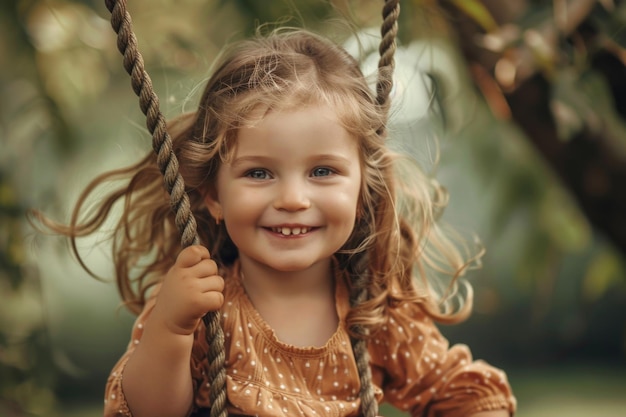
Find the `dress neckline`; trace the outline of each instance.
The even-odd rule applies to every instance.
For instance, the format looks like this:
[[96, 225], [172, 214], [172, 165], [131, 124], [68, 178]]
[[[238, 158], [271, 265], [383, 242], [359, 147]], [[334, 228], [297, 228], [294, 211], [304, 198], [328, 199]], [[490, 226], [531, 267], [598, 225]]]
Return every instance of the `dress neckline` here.
[[230, 279], [235, 288], [237, 293], [239, 293], [240, 307], [242, 315], [249, 318], [248, 326], [254, 325], [261, 331], [269, 343], [278, 349], [287, 353], [294, 353], [300, 356], [305, 355], [316, 356], [324, 354], [336, 347], [346, 344], [346, 340], [349, 340], [345, 327], [345, 319], [349, 309], [349, 303], [348, 290], [345, 278], [345, 274], [339, 270], [336, 262], [333, 262], [332, 268], [334, 273], [335, 289], [335, 306], [338, 319], [338, 323], [337, 328], [325, 344], [321, 346], [308, 346], [304, 347], [292, 345], [281, 341], [277, 336], [274, 330], [263, 318], [254, 306], [246, 291], [242, 281], [240, 264], [237, 260], [232, 267]]

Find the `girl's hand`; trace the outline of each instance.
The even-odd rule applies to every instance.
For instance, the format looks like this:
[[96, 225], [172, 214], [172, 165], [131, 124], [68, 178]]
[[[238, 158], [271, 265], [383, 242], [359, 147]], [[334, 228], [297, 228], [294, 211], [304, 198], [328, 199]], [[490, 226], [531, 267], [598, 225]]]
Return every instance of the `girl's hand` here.
[[155, 320], [159, 320], [171, 333], [183, 335], [192, 335], [199, 322], [207, 312], [219, 310], [225, 300], [222, 293], [224, 286], [224, 281], [222, 277], [217, 275], [218, 271], [217, 264], [211, 259], [208, 251], [204, 246], [194, 245], [183, 249], [178, 256], [175, 263], [165, 276], [158, 294], [155, 307], [152, 316]]

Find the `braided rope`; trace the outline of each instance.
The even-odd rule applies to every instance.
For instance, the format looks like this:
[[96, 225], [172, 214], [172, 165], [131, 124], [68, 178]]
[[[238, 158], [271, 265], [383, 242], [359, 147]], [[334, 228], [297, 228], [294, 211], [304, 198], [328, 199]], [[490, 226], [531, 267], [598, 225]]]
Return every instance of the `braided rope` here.
[[[376, 86], [376, 100], [384, 113], [386, 120], [390, 105], [389, 98], [393, 85], [393, 71], [395, 67], [394, 57], [396, 50], [396, 40], [398, 29], [398, 19], [400, 11], [399, 0], [385, 0], [382, 13], [383, 21], [381, 27], [381, 40], [379, 48], [379, 55], [378, 72]], [[352, 347], [356, 362], [361, 386], [359, 394], [361, 401], [361, 410], [364, 417], [376, 417], [378, 413], [378, 404], [374, 394], [367, 341], [368, 329], [361, 325], [352, 325], [351, 330], [355, 336], [352, 340]], [[352, 283], [351, 306], [355, 307], [366, 301], [368, 297], [368, 285], [371, 278], [368, 266], [368, 257], [366, 253], [358, 255], [359, 259], [355, 261]], [[379, 134], [384, 134], [384, 127], [380, 129]]]
[[[179, 166], [166, 125], [165, 119], [159, 108], [159, 100], [153, 88], [151, 79], [145, 70], [143, 59], [138, 49], [130, 15], [126, 9], [126, 0], [105, 0], [105, 4], [111, 15], [111, 24], [117, 35], [117, 48], [123, 56], [123, 66], [130, 76], [133, 90], [138, 97], [141, 110], [146, 117], [146, 125], [153, 138], [153, 149], [157, 156], [157, 164], [164, 178], [165, 187], [170, 196], [170, 203], [175, 215], [175, 223], [181, 236], [181, 244], [183, 248], [200, 243], [195, 219], [191, 211], [189, 199], [186, 193], [183, 179], [179, 172]], [[209, 362], [208, 380], [212, 381], [210, 389], [211, 407], [210, 417], [223, 417], [227, 415], [226, 410], [225, 367], [224, 339], [218, 312], [210, 312], [203, 319], [206, 326], [206, 337], [209, 348], [207, 355]]]
[[[359, 396], [361, 400], [361, 409], [363, 417], [374, 417], [378, 416], [378, 404], [374, 394], [370, 364], [367, 339], [368, 331], [363, 325], [351, 325], [351, 332], [355, 335], [352, 339], [352, 347], [357, 366], [360, 382], [360, 387]], [[355, 262], [354, 269], [355, 273], [352, 277], [352, 282], [351, 307], [355, 307], [366, 301], [368, 296], [367, 286], [369, 282], [370, 276], [368, 269], [368, 257], [366, 253], [356, 255], [360, 258]]]
[[377, 96], [376, 99], [378, 104], [384, 107], [386, 113], [389, 106], [389, 96], [393, 86], [392, 77], [393, 71], [395, 67], [394, 56], [396, 49], [396, 41], [398, 29], [398, 19], [400, 11], [400, 0], [385, 0], [382, 13], [383, 21], [381, 27], [381, 41], [379, 47], [379, 53], [380, 57], [378, 65], [378, 77], [376, 87]]

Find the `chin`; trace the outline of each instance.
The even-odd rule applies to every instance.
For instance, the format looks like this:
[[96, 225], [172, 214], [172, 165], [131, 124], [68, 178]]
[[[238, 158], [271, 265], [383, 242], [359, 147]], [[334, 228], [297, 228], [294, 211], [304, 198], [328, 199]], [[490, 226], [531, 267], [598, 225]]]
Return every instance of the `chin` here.
[[277, 271], [282, 272], [291, 272], [289, 273], [304, 271], [313, 267], [319, 266], [322, 263], [326, 263], [330, 262], [330, 257], [322, 259], [303, 259], [295, 260], [285, 259], [281, 261], [277, 261], [269, 262], [265, 265]]
[[313, 265], [310, 263], [290, 262], [286, 262], [288, 263], [272, 264], [268, 265], [273, 269], [277, 271], [284, 272], [298, 272], [309, 268]]

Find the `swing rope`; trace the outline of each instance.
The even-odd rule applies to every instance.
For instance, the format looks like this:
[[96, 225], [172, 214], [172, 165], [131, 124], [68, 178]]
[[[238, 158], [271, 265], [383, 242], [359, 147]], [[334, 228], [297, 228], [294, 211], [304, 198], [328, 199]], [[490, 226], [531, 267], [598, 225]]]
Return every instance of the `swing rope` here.
[[[389, 97], [393, 86], [393, 72], [395, 65], [394, 58], [398, 28], [398, 19], [400, 11], [399, 0], [385, 0], [382, 13], [383, 21], [381, 28], [381, 40], [379, 48], [379, 58], [376, 88], [376, 101], [384, 115], [386, 121], [390, 105]], [[371, 377], [371, 370], [369, 364], [369, 355], [367, 343], [368, 329], [361, 325], [352, 325], [351, 332], [357, 336], [352, 338], [352, 347], [357, 366], [361, 386], [359, 394], [361, 401], [361, 409], [363, 417], [376, 417], [378, 413], [378, 404], [376, 400]], [[368, 253], [360, 253], [355, 263], [354, 271], [358, 272], [351, 277], [353, 290], [350, 296], [350, 304], [354, 308], [368, 300], [368, 285], [371, 278], [368, 266]], [[378, 132], [382, 136], [386, 128], [382, 126]]]
[[[146, 118], [146, 125], [152, 137], [152, 146], [157, 158], [157, 164], [163, 176], [166, 189], [170, 197], [170, 204], [175, 214], [175, 223], [181, 237], [181, 244], [183, 248], [200, 243], [195, 219], [191, 211], [189, 199], [185, 191], [184, 181], [179, 172], [179, 162], [174, 152], [171, 138], [166, 128], [166, 121], [160, 109], [159, 100], [154, 90], [151, 79], [144, 67], [144, 61], [138, 49], [136, 36], [133, 30], [131, 17], [126, 7], [126, 0], [105, 0], [105, 4], [111, 15], [111, 24], [117, 36], [117, 48], [123, 56], [123, 66], [131, 78], [132, 89], [139, 99], [139, 105]], [[226, 383], [224, 337], [218, 312], [208, 312], [203, 319], [206, 329], [206, 337], [209, 348], [207, 354], [209, 365], [207, 376], [210, 382], [211, 417], [227, 417], [226, 404]], [[400, 9], [399, 0], [385, 0], [382, 15], [380, 54], [376, 87], [376, 100], [386, 115], [389, 108], [389, 96], [393, 86], [392, 79], [398, 27], [397, 23]], [[366, 339], [361, 337], [353, 341], [353, 349], [361, 383], [360, 395], [364, 417], [375, 417], [378, 413], [378, 406], [373, 391]], [[351, 296], [351, 305], [357, 305], [367, 300], [367, 291], [366, 282], [362, 282], [357, 293]], [[366, 336], [368, 331], [362, 326], [353, 326], [353, 332], [360, 336]]]
[[[165, 119], [159, 108], [159, 100], [153, 88], [151, 79], [145, 70], [142, 56], [138, 50], [136, 37], [132, 28], [131, 16], [126, 9], [126, 0], [105, 0], [105, 4], [111, 15], [111, 24], [117, 35], [117, 48], [123, 56], [123, 66], [130, 76], [133, 90], [138, 97], [141, 110], [146, 117], [146, 125], [153, 138], [152, 143], [153, 149], [157, 156], [157, 164], [164, 178], [165, 187], [170, 197], [170, 204], [175, 214], [175, 223], [181, 237], [181, 244], [183, 248], [200, 243], [195, 219], [191, 211], [189, 199], [185, 191], [184, 181], [179, 172], [179, 162], [174, 152], [171, 138], [166, 128]], [[207, 354], [209, 363], [208, 376], [210, 381], [211, 417], [226, 417], [226, 383], [224, 337], [218, 312], [211, 312], [203, 317], [206, 328], [206, 337], [209, 348]]]
[[396, 42], [398, 30], [398, 20], [400, 12], [400, 0], [385, 0], [382, 13], [383, 21], [381, 25], [381, 41], [379, 47], [379, 53], [380, 57], [378, 65], [378, 74], [376, 86], [376, 91], [377, 95], [376, 99], [378, 104], [383, 106], [386, 117], [389, 107], [389, 98], [393, 85], [393, 74], [395, 66], [394, 56], [396, 51]]

